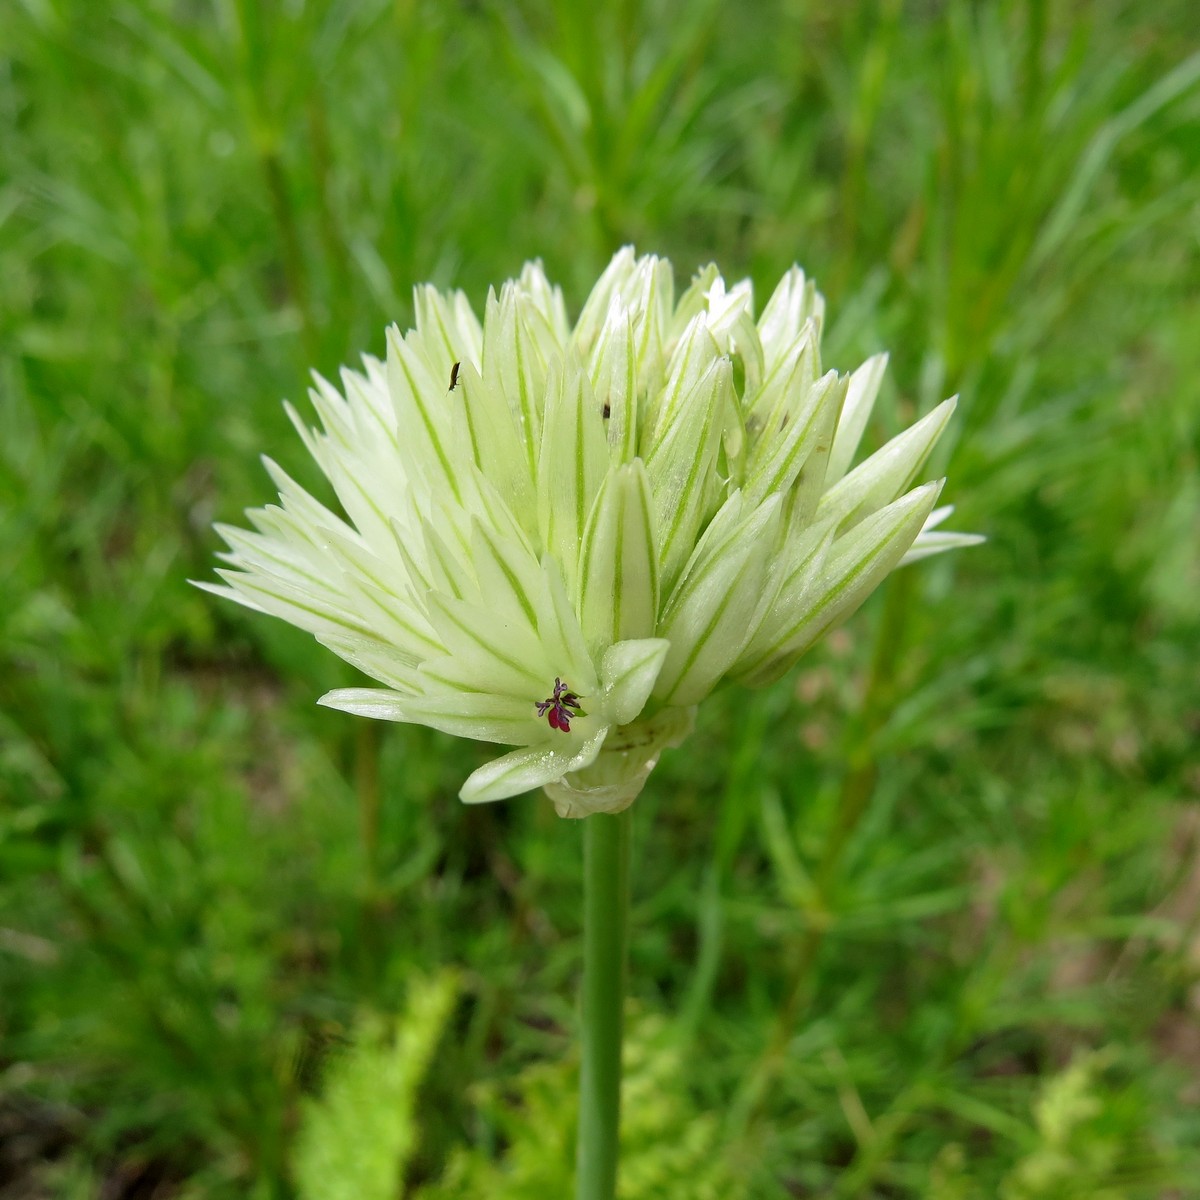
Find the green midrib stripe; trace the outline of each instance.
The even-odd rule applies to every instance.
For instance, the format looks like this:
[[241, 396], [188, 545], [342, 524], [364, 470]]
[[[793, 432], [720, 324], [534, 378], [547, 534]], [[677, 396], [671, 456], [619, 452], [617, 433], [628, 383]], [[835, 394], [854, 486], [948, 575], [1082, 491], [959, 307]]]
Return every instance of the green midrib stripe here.
[[536, 677], [525, 664], [504, 654], [482, 638], [469, 626], [463, 623], [451, 609], [449, 605], [440, 605], [441, 610], [446, 616], [461, 632], [482, 649], [497, 660], [531, 681], [536, 681]]
[[614, 642], [621, 640], [624, 564], [623, 560], [625, 524], [627, 507], [627, 498], [624, 487], [622, 487], [617, 515], [613, 556], [613, 569], [612, 638]]
[[[663, 702], [669, 702], [679, 690], [715, 630], [718, 623], [731, 602], [736, 588], [727, 589], [723, 598], [701, 635], [694, 644], [674, 684]], [[738, 573], [744, 568], [744, 562]]]
[[523, 422], [527, 456], [531, 472], [536, 472], [533, 413], [525, 371], [525, 358], [523, 336], [523, 323], [514, 302], [514, 350], [516, 359], [518, 396]]
[[[696, 479], [702, 463], [707, 456], [708, 443], [711, 431], [714, 405], [709, 404], [706, 419], [697, 442], [697, 448], [681, 493], [680, 500], [662, 546], [661, 557], [664, 563], [669, 562], [673, 545], [684, 524], [685, 517], [690, 519], [691, 511], [696, 508], [698, 501], [693, 495]], [[689, 503], [682, 503], [686, 497]]]
[[307, 604], [272, 591], [258, 583], [250, 576], [238, 575], [238, 585], [251, 592], [257, 592], [279, 602], [349, 630], [369, 640], [374, 634], [366, 627], [338, 617]]
[[515, 572], [511, 569], [487, 531], [480, 524], [479, 529], [491, 552], [494, 560], [509, 584], [522, 610], [529, 621], [531, 628], [536, 629], [537, 624], [536, 616], [531, 603]]
[[397, 359], [407, 379], [414, 402], [456, 501], [461, 505], [462, 501], [456, 478], [428, 412], [420, 397], [419, 389], [402, 352], [397, 350]]
[[583, 397], [582, 378], [578, 382], [578, 391], [574, 404], [575, 435], [575, 530], [577, 547], [582, 543], [586, 518], [584, 507], [585, 481], [586, 477], [585, 464]]
[[834, 602], [842, 597], [848, 588], [868, 570], [881, 555], [896, 532], [892, 531], [881, 543], [872, 554], [861, 560], [856, 568], [849, 572], [835, 588], [827, 592], [824, 598], [799, 621], [795, 624], [783, 635], [775, 640], [773, 646], [761, 655], [747, 670], [756, 670], [770, 657], [789, 642], [808, 624], [814, 623], [814, 617], [819, 618]]

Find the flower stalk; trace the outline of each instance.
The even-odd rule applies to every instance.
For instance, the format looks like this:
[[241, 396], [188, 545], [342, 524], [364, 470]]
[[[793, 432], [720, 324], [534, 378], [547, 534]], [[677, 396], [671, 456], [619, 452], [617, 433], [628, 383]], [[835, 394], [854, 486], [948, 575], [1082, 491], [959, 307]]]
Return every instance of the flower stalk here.
[[577, 1149], [576, 1200], [614, 1200], [619, 1154], [619, 1128], [623, 1007], [626, 984], [629, 896], [630, 809], [614, 814], [595, 813], [584, 820], [584, 943], [579, 1130]]

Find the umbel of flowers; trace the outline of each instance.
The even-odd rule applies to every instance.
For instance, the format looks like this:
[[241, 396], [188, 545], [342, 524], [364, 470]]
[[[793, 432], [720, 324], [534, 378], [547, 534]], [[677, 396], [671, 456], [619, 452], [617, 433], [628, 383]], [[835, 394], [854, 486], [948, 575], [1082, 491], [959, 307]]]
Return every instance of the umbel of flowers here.
[[281, 503], [247, 512], [254, 531], [221, 526], [228, 566], [211, 590], [300, 626], [383, 686], [332, 691], [320, 703], [360, 715], [423, 724], [453, 734], [514, 747], [469, 775], [460, 794], [466, 802], [490, 801], [543, 787], [564, 817], [622, 810], [636, 798], [662, 750], [688, 735], [696, 705], [725, 679], [756, 686], [776, 679], [901, 563], [977, 539], [930, 531], [950, 510], [935, 508], [943, 481], [918, 482], [922, 466], [955, 408], [949, 399], [858, 465], [852, 466], [886, 366], [881, 354], [846, 376], [822, 367], [820, 344], [825, 301], [798, 267], [788, 271], [758, 317], [749, 281], [727, 286], [714, 265], [704, 268], [677, 298], [670, 262], [624, 249], [612, 259], [572, 327], [560, 292], [534, 263], [488, 296], [482, 322], [462, 293], [417, 288], [415, 330], [388, 329], [386, 361], [365, 356], [362, 371], [342, 370], [340, 389], [318, 377], [311, 393], [320, 429], [287, 412], [336, 493], [340, 512], [319, 502], [267, 459]]

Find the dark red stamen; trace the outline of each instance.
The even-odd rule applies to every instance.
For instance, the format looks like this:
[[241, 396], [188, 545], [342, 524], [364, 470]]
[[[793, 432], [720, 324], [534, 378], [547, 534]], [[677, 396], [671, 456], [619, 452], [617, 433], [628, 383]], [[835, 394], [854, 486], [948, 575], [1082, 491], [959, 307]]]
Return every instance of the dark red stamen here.
[[542, 702], [534, 702], [539, 717], [546, 716], [550, 727], [565, 733], [570, 732], [570, 722], [573, 717], [583, 715], [579, 697], [569, 689], [568, 685], [556, 677], [553, 695]]

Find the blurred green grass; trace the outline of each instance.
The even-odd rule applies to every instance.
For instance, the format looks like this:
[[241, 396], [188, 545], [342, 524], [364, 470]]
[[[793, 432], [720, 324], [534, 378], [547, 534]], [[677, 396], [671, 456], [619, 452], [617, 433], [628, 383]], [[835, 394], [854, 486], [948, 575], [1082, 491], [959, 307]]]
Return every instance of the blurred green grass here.
[[962, 394], [955, 444], [941, 454], [961, 528], [986, 531], [987, 546], [908, 570], [792, 678], [763, 693], [724, 693], [705, 707], [692, 751], [666, 757], [637, 809], [627, 1196], [1029, 1198], [1200, 1197], [1200, 680], [1200, 28], [1190, 2], [804, 3], [513, 3], [20, 0], [0, 9], [0, 1198], [315, 1196], [295, 1150], [340, 1123], [305, 1116], [380, 1019], [409, 1029], [410, 992], [445, 966], [457, 970], [454, 1013], [411, 1034], [432, 1062], [395, 1153], [406, 1196], [555, 1196], [569, 1177], [579, 872], [578, 830], [534, 797], [470, 812], [454, 796], [482, 751], [421, 729], [365, 727], [311, 703], [352, 673], [296, 631], [215, 604], [183, 581], [211, 572], [212, 524], [269, 495], [259, 452], [308, 472], [279, 404], [411, 319], [411, 284], [462, 285], [473, 299], [538, 255], [574, 305], [621, 242], [669, 255], [683, 274], [709, 259], [765, 289], [796, 259], [830, 299], [829, 362], [844, 369], [882, 348], [893, 354], [876, 440], [954, 390]]

